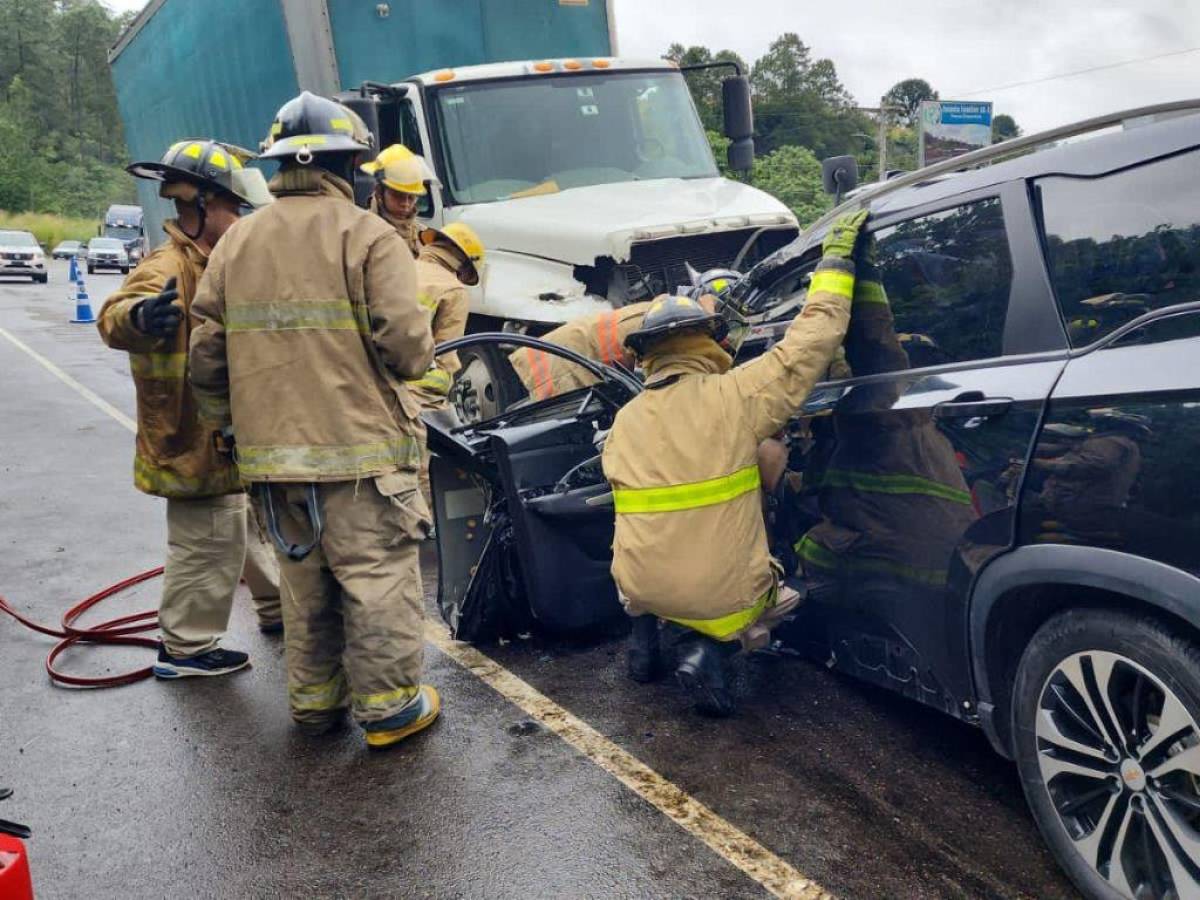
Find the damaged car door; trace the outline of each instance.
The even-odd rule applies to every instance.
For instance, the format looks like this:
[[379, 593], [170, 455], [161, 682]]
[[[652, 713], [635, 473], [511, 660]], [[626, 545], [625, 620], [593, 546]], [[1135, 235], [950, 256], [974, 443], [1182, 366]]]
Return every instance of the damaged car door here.
[[[511, 400], [480, 421], [461, 424], [451, 413], [426, 414], [431, 461], [430, 470], [439, 564], [438, 607], [456, 639], [479, 642], [514, 636], [537, 626], [557, 632], [581, 632], [621, 618], [622, 612], [610, 573], [614, 517], [609, 489], [601, 470], [599, 457], [602, 441], [617, 411], [642, 389], [639, 381], [627, 371], [597, 363], [551, 343], [522, 335], [485, 333], [464, 337], [439, 346], [438, 355], [464, 350], [489, 357]], [[545, 353], [574, 367], [573, 388], [543, 399], [531, 399], [507, 358], [514, 353]]]

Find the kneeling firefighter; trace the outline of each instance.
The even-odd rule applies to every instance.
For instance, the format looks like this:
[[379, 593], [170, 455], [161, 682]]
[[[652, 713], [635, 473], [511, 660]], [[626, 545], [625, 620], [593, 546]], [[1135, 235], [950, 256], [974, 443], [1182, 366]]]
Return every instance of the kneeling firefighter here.
[[304, 92], [279, 109], [262, 156], [282, 162], [271, 186], [277, 202], [232, 227], [213, 254], [192, 310], [199, 321], [190, 344], [192, 386], [214, 428], [233, 421], [241, 477], [255, 486], [256, 502], [276, 541], [282, 580], [289, 701], [293, 718], [307, 734], [336, 728], [349, 706], [371, 747], [387, 747], [431, 724], [440, 710], [435, 689], [421, 683], [423, 598], [417, 550], [431, 523], [416, 481], [422, 446], [418, 404], [403, 381], [425, 374], [434, 355], [428, 315], [418, 302], [414, 259], [392, 227], [354, 204], [350, 179], [372, 137], [355, 114], [336, 102]]
[[732, 368], [732, 357], [718, 343], [728, 326], [722, 316], [709, 314], [688, 296], [656, 300], [640, 328], [626, 339], [647, 374], [646, 390], [619, 411], [603, 451], [603, 470], [613, 489], [616, 518], [612, 571], [628, 613], [636, 617], [633, 641], [651, 655], [658, 654], [656, 616], [686, 628], [677, 674], [682, 685], [696, 696], [699, 710], [716, 715], [731, 715], [734, 705], [726, 687], [723, 662], [728, 650], [761, 642], [772, 619], [780, 614], [778, 572], [770, 556], [760, 500], [759, 444], [785, 426], [831, 363], [848, 327], [854, 280], [853, 251], [867, 212], [858, 212], [836, 221], [824, 242], [824, 257], [813, 276], [805, 305], [781, 342], [757, 359]]

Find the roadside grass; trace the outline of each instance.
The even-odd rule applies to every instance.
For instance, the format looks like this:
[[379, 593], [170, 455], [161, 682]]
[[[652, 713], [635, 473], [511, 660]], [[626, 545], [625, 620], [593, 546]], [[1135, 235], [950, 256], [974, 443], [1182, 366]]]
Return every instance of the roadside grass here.
[[47, 252], [63, 240], [73, 239], [85, 242], [96, 235], [96, 230], [99, 223], [98, 219], [68, 217], [47, 213], [11, 213], [0, 209], [0, 230], [22, 230], [32, 232], [38, 241], [43, 244]]

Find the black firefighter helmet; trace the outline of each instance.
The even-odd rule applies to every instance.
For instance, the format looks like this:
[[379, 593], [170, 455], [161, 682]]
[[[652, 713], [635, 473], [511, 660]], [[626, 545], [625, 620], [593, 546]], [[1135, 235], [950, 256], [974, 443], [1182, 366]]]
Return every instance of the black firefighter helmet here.
[[691, 297], [675, 295], [662, 295], [655, 300], [646, 314], [640, 327], [626, 337], [625, 343], [639, 358], [644, 356], [649, 345], [663, 338], [688, 330], [704, 330], [719, 343], [727, 334], [727, 324], [721, 316], [707, 312]]
[[300, 163], [309, 163], [314, 155], [330, 153], [359, 153], [370, 149], [373, 144], [373, 136], [356, 113], [334, 100], [304, 91], [280, 108], [262, 145], [262, 158], [294, 157]]
[[252, 152], [233, 145], [206, 139], [185, 139], [172, 144], [158, 161], [145, 161], [135, 162], [126, 167], [126, 171], [138, 178], [162, 182], [161, 196], [192, 200], [192, 196], [185, 196], [166, 187], [183, 184], [195, 187], [198, 191], [223, 193], [234, 198], [241, 203], [257, 207], [271, 200], [259, 171], [247, 168], [244, 164], [256, 158]]

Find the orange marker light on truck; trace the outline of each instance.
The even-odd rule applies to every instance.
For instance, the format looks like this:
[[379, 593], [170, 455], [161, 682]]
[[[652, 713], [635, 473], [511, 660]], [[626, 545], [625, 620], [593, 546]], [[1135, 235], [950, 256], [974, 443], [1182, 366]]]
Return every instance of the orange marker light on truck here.
[[552, 63], [547, 61], [535, 63], [532, 68], [538, 72], [548, 72], [553, 71], [554, 67]]
[[578, 60], [568, 59], [563, 62], [563, 67], [568, 70], [578, 70], [582, 68], [582, 64]]
[[609, 60], [603, 59], [593, 59], [590, 64], [595, 68], [604, 69], [609, 68], [611, 64]]
[[446, 82], [455, 79], [455, 72], [452, 70], [443, 70], [435, 74], [434, 80], [438, 82]]

